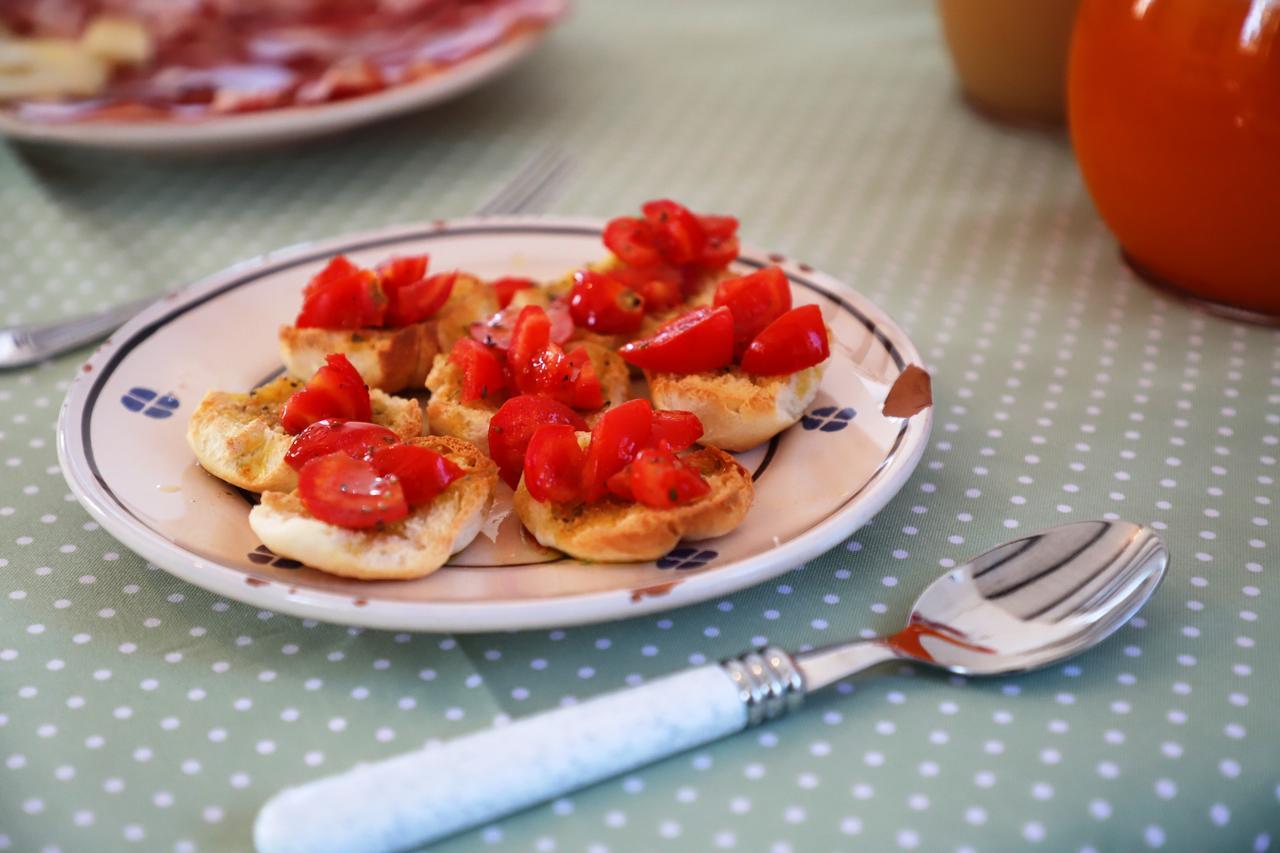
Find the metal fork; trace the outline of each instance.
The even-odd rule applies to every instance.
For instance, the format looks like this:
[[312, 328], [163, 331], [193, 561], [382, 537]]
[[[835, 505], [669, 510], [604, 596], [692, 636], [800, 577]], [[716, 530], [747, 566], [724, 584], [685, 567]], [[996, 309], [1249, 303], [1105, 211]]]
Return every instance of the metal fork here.
[[[26, 325], [0, 329], [0, 369], [27, 367], [40, 361], [75, 349], [103, 338], [163, 296], [149, 295], [97, 312], [47, 324]], [[570, 170], [571, 162], [563, 152], [553, 147], [540, 152], [525, 163], [520, 170], [476, 211], [477, 215], [485, 216], [520, 213], [537, 209], [551, 199]]]

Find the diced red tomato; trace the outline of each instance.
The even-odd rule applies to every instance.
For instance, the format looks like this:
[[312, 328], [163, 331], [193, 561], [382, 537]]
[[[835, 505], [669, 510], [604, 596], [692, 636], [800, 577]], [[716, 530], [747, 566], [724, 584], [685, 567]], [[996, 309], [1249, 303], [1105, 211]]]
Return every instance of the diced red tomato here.
[[578, 325], [603, 334], [634, 332], [642, 324], [645, 311], [645, 301], [639, 294], [624, 285], [614, 277], [591, 270], [579, 270], [574, 277], [575, 281], [570, 298], [570, 309], [573, 320]]
[[791, 310], [780, 316], [758, 334], [748, 347], [740, 362], [744, 372], [759, 375], [778, 375], [794, 373], [825, 361], [830, 355], [828, 335], [820, 310], [817, 305], [806, 305]]
[[384, 322], [388, 301], [378, 277], [374, 272], [356, 266], [344, 256], [337, 256], [319, 273], [308, 282], [304, 289], [302, 307], [294, 323], [301, 328], [354, 329], [381, 326]]
[[389, 292], [389, 303], [386, 315], [386, 324], [393, 327], [401, 327], [425, 321], [436, 314], [449, 298], [458, 276], [457, 271], [433, 275], [397, 288]]
[[643, 297], [645, 310], [651, 313], [664, 311], [674, 307], [684, 301], [684, 277], [681, 270], [666, 264], [661, 264], [643, 268], [623, 266], [610, 270], [607, 274]]
[[487, 401], [496, 404], [507, 387], [506, 367], [501, 358], [492, 349], [470, 338], [461, 338], [455, 343], [448, 360], [459, 367], [463, 375], [462, 398], [464, 402]]
[[608, 222], [603, 234], [603, 243], [624, 264], [637, 267], [653, 266], [661, 263], [663, 259], [655, 245], [655, 237], [652, 226], [644, 219], [633, 217], [619, 217]]
[[413, 508], [429, 503], [451, 483], [466, 475], [466, 471], [441, 454], [429, 448], [406, 444], [399, 444], [375, 450], [371, 460], [373, 466], [381, 476], [394, 479], [400, 483], [407, 504]]
[[699, 215], [697, 219], [705, 235], [709, 238], [730, 238], [736, 235], [739, 225], [738, 218], [731, 216], [707, 214], [709, 215]]
[[339, 452], [311, 459], [300, 471], [298, 493], [305, 506], [319, 520], [346, 528], [363, 529], [400, 520], [408, 515], [409, 509], [402, 486], [397, 479], [380, 476], [372, 463]]
[[678, 452], [692, 446], [703, 435], [704, 429], [699, 417], [692, 412], [675, 410], [654, 411], [652, 423], [650, 443], [652, 446]]
[[415, 283], [421, 280], [425, 277], [429, 262], [429, 255], [423, 255], [394, 257], [377, 266], [377, 273], [385, 289], [390, 292], [401, 287]]
[[649, 401], [637, 399], [622, 404], [604, 413], [592, 429], [591, 441], [586, 454], [583, 476], [584, 499], [588, 502], [597, 501], [606, 495], [610, 479], [627, 465], [641, 449], [649, 444], [654, 413]]
[[592, 411], [604, 405], [604, 401], [602, 384], [585, 347], [579, 346], [568, 352], [566, 358], [571, 370], [571, 388], [568, 402], [573, 408], [586, 411]]
[[551, 338], [551, 320], [538, 306], [525, 306], [516, 321], [507, 358], [511, 382], [522, 395], [542, 394], [576, 408], [587, 409], [599, 408], [604, 403], [602, 386], [585, 348], [579, 346], [567, 355]]
[[700, 473], [683, 462], [670, 450], [648, 448], [641, 451], [630, 465], [630, 487], [636, 501], [646, 506], [659, 509], [669, 508], [692, 501], [708, 493], [710, 486]]
[[737, 236], [724, 238], [716, 237], [709, 237], [699, 258], [699, 265], [709, 269], [723, 269], [736, 260], [740, 252], [740, 244]]
[[567, 503], [580, 500], [582, 476], [585, 455], [578, 443], [573, 426], [563, 424], [542, 425], [531, 435], [523, 465], [524, 482], [531, 496], [541, 502]]
[[490, 455], [499, 467], [500, 477], [514, 489], [519, 481], [529, 440], [536, 429], [544, 424], [563, 424], [571, 426], [576, 430], [587, 430], [587, 423], [566, 404], [541, 396], [518, 396], [507, 400], [491, 418], [488, 433]]
[[[469, 330], [471, 337], [478, 342], [504, 351], [509, 349], [514, 325], [523, 308], [510, 305], [485, 319], [472, 323]], [[553, 343], [562, 344], [571, 337], [575, 328], [566, 299], [553, 299], [544, 309], [550, 321], [550, 338]]]
[[500, 308], [506, 308], [511, 302], [518, 291], [535, 287], [535, 282], [528, 278], [512, 277], [503, 277], [492, 282], [492, 286], [495, 290]]
[[607, 479], [608, 493], [627, 502], [635, 502], [635, 497], [631, 487], [631, 470], [628, 465]]
[[706, 237], [698, 218], [683, 205], [668, 199], [649, 201], [641, 207], [646, 220], [651, 227], [655, 246], [666, 261], [677, 266], [698, 261], [706, 241]]
[[779, 267], [770, 266], [747, 275], [725, 280], [718, 285], [714, 299], [714, 306], [728, 306], [734, 317], [734, 340], [735, 356], [740, 357], [750, 343], [762, 330], [792, 307], [791, 290], [786, 277]]
[[701, 267], [709, 269], [722, 269], [738, 257], [740, 247], [737, 232], [739, 222], [734, 216], [702, 215], [697, 218], [706, 236], [706, 240], [697, 262]]
[[687, 374], [712, 370], [731, 364], [733, 357], [733, 317], [728, 307], [708, 308], [704, 307], [685, 314], [664, 325], [651, 337], [626, 344], [618, 352], [628, 363], [649, 370]]
[[523, 394], [536, 393], [539, 389], [537, 381], [540, 366], [534, 363], [550, 346], [550, 321], [543, 309], [537, 306], [525, 306], [520, 312], [513, 327], [510, 346], [508, 350], [508, 365], [513, 383]]
[[396, 433], [385, 427], [371, 423], [336, 419], [323, 419], [310, 424], [296, 436], [285, 455], [285, 462], [296, 470], [300, 470], [311, 459], [340, 451], [355, 458], [366, 458], [377, 449], [397, 444], [400, 440]]
[[304, 387], [293, 394], [285, 403], [281, 413], [281, 425], [287, 433], [296, 435], [316, 421], [331, 418], [368, 422], [373, 417], [368, 387], [345, 355], [335, 353], [326, 356], [326, 362], [313, 376]]

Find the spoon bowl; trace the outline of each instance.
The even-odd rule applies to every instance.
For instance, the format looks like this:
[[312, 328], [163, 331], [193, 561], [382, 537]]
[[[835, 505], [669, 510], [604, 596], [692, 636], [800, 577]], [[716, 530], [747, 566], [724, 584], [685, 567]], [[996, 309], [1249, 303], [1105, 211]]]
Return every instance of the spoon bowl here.
[[912, 609], [907, 626], [892, 636], [861, 642], [841, 644], [794, 655], [808, 692], [871, 665], [893, 659], [911, 660], [965, 675], [998, 675], [1042, 667], [1087, 650], [1122, 626], [1144, 605], [1166, 574], [1169, 554], [1163, 542], [1150, 528], [1124, 521], [1090, 521], [1063, 525], [1002, 544], [940, 577], [922, 592]]

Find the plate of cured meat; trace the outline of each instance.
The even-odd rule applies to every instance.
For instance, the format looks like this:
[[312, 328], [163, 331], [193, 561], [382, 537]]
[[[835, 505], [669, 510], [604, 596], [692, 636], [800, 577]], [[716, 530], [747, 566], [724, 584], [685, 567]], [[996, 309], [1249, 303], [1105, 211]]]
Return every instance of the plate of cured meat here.
[[0, 132], [17, 139], [147, 151], [212, 151], [285, 142], [336, 132], [431, 105], [463, 93], [496, 76], [531, 52], [566, 11], [566, 0], [294, 0], [272, 3], [244, 0], [6, 0], [0, 7]]
[[581, 624], [644, 614], [724, 595], [780, 574], [837, 545], [885, 505], [910, 476], [928, 441], [932, 413], [928, 375], [912, 342], [882, 310], [833, 277], [778, 254], [740, 246], [736, 217], [698, 214], [668, 199], [608, 221], [538, 217], [461, 219], [357, 234], [268, 254], [179, 291], [128, 323], [82, 367], [69, 389], [59, 423], [59, 456], [73, 492], [105, 529], [152, 563], [192, 583], [257, 606], [328, 621], [400, 630], [479, 631]]

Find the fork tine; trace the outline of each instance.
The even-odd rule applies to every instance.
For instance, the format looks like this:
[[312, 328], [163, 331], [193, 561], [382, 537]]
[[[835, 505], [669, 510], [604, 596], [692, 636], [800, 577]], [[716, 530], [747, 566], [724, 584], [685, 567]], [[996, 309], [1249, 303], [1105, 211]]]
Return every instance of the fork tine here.
[[539, 209], [559, 191], [559, 185], [567, 175], [571, 167], [571, 163], [568, 158], [562, 156], [551, 165], [541, 180], [535, 185], [530, 187], [527, 196], [519, 204], [513, 204], [509, 212], [513, 213]]
[[522, 166], [520, 170], [487, 201], [478, 208], [477, 213], [483, 216], [517, 212], [528, 209], [536, 199], [546, 197], [551, 183], [563, 176], [568, 161], [556, 147], [550, 147], [537, 153]]

